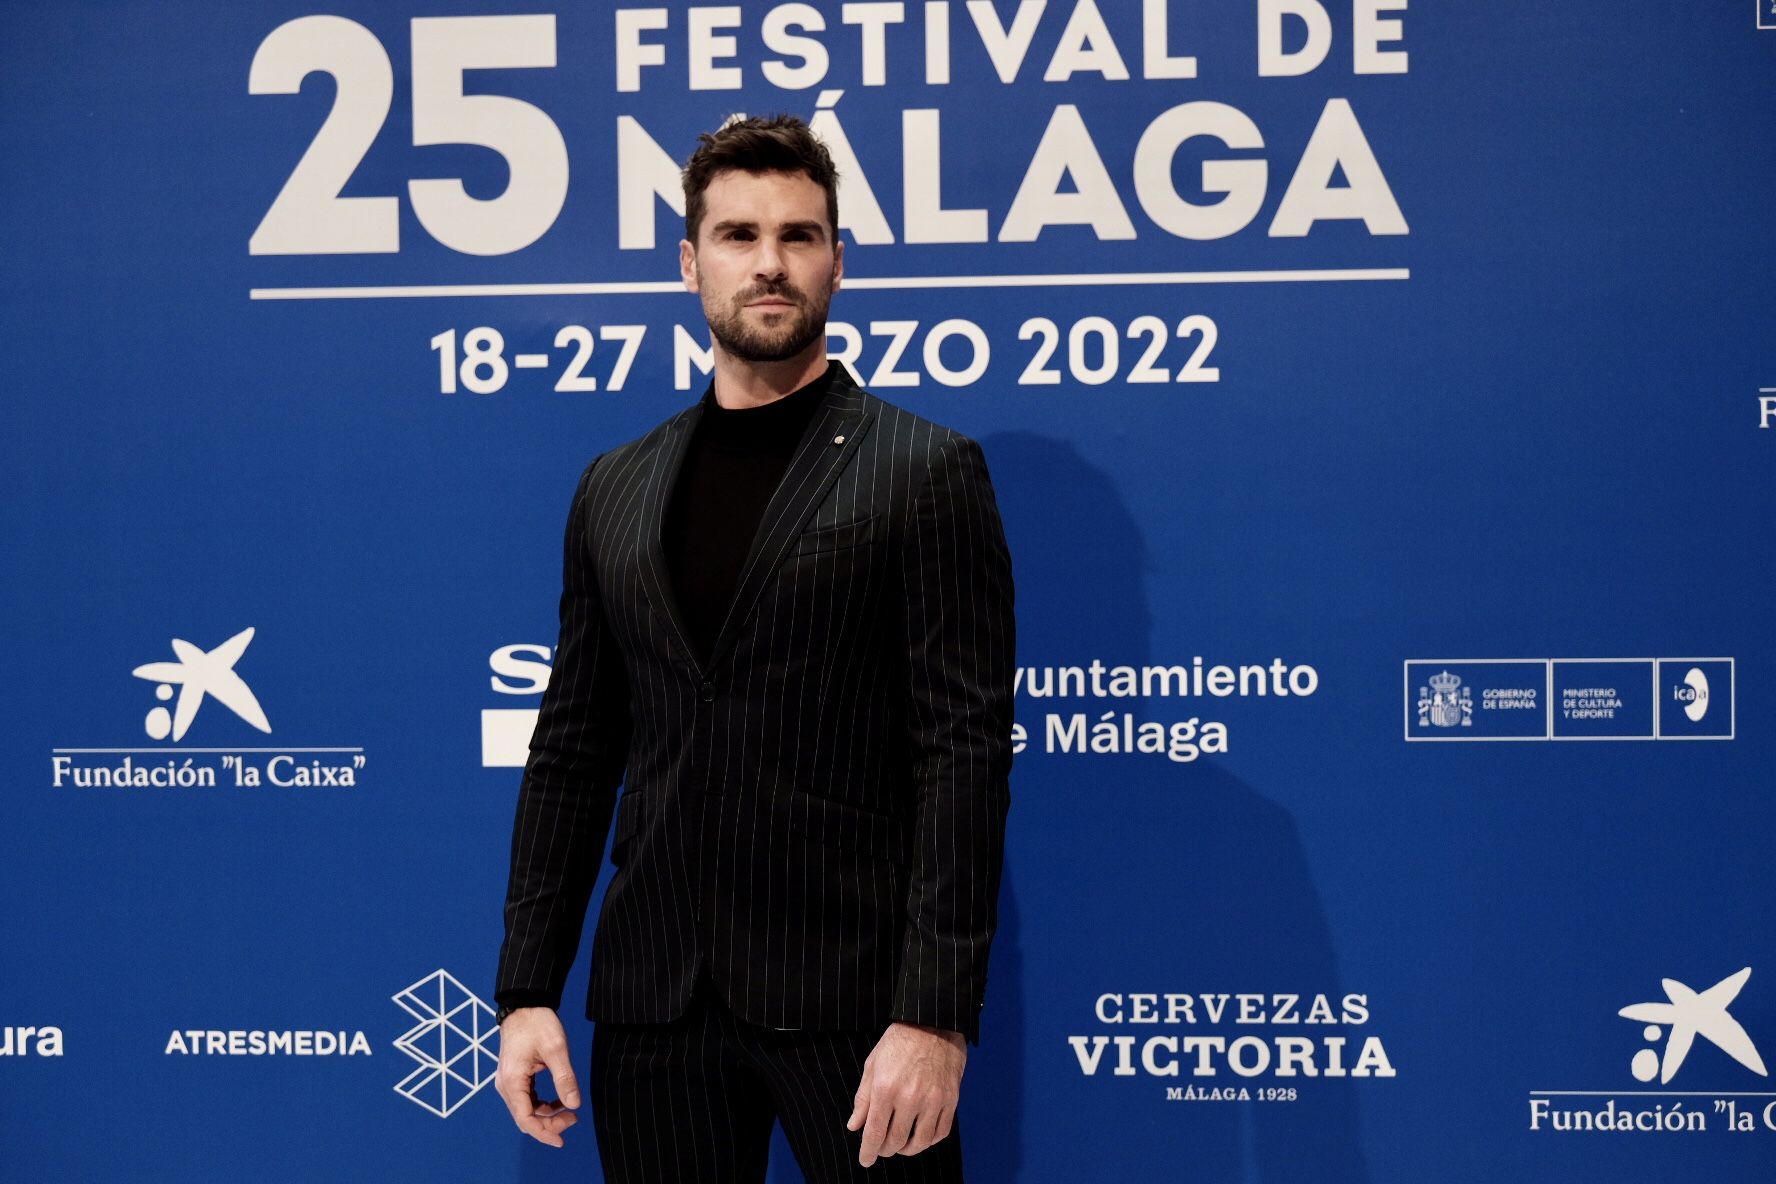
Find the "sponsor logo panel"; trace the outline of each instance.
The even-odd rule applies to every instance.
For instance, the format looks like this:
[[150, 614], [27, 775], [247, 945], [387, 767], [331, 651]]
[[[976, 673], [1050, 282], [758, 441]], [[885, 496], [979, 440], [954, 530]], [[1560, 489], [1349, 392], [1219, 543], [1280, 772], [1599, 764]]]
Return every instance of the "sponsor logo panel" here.
[[1416, 660], [1406, 662], [1406, 739], [1411, 740], [1537, 740], [1548, 738], [1548, 669], [1544, 660], [1492, 659]]
[[1404, 738], [1409, 741], [1610, 740], [1735, 739], [1735, 660], [1731, 658], [1624, 658], [1586, 657], [1530, 659], [1411, 659], [1404, 661]]
[[1654, 662], [1647, 660], [1568, 659], [1552, 662], [1553, 682], [1552, 714], [1554, 739], [1654, 739]]
[[1663, 658], [1656, 662], [1656, 691], [1658, 735], [1663, 739], [1704, 739], [1731, 740], [1736, 733], [1736, 668], [1732, 658]]
[[[136, 665], [129, 673], [152, 686], [155, 703], [145, 712], [140, 726], [152, 745], [54, 747], [51, 751], [51, 787], [58, 789], [356, 788], [368, 762], [364, 748], [356, 745], [216, 744], [228, 737], [230, 718], [265, 736], [273, 736], [272, 720], [240, 668], [257, 630], [250, 626], [207, 648], [178, 636], [170, 639], [174, 660], [157, 660]], [[202, 710], [212, 701], [227, 711]]]
[[1159, 1101], [1290, 1103], [1307, 1098], [1322, 1079], [1388, 1079], [1398, 1076], [1381, 1034], [1370, 1030], [1371, 1008], [1367, 994], [1128, 992], [1108, 991], [1095, 997], [1090, 1015], [1098, 1031], [1065, 1037], [1083, 1077], [1156, 1079]]

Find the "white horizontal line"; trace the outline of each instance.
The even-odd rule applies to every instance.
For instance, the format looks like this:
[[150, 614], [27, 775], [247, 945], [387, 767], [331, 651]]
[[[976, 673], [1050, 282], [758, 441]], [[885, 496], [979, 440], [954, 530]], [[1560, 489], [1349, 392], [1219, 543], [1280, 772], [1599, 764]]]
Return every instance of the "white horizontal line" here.
[[1531, 1090], [1530, 1096], [1587, 1096], [1604, 1097], [1627, 1096], [1674, 1097], [1776, 1097], [1776, 1092], [1732, 1091], [1667, 1091], [1633, 1090], [1578, 1091], [1572, 1090]]
[[286, 288], [255, 288], [248, 291], [252, 300], [305, 300], [440, 297], [640, 294], [684, 292], [683, 283], [674, 281], [644, 281], [540, 284], [483, 284]]
[[1590, 741], [1650, 741], [1660, 738], [1650, 734], [1616, 735], [1561, 735], [1557, 734], [1548, 738], [1557, 742]]
[[1430, 742], [1471, 743], [1492, 742], [1546, 741], [1552, 738], [1545, 734], [1532, 735], [1482, 736], [1405, 736], [1406, 741], [1415, 743]]
[[180, 747], [141, 748], [52, 748], [52, 754], [132, 754], [227, 753], [308, 753], [339, 752], [360, 753], [365, 750], [359, 746], [317, 747], [224, 747], [204, 748]]
[[1437, 658], [1433, 659], [1406, 659], [1404, 664], [1436, 664], [1440, 663], [1457, 664], [1528, 664], [1543, 665], [1552, 660], [1545, 658]]
[[1762, 387], [1757, 389], [1759, 389], [1760, 393], [1776, 393], [1776, 387]]
[[860, 288], [1075, 286], [1162, 284], [1267, 283], [1405, 280], [1411, 277], [1406, 268], [1380, 269], [1326, 269], [1070, 274], [986, 276], [940, 276], [845, 279], [845, 286]]
[[[1183, 284], [1396, 281], [1410, 279], [1409, 268], [1353, 269], [1326, 269], [958, 276], [846, 277], [844, 287], [858, 289], [974, 288]], [[251, 300], [303, 300], [638, 294], [684, 293], [682, 281], [582, 282], [576, 283], [415, 285], [285, 288], [251, 288], [248, 293]]]
[[525, 353], [514, 356], [514, 363], [517, 368], [546, 368], [549, 361], [548, 354]]

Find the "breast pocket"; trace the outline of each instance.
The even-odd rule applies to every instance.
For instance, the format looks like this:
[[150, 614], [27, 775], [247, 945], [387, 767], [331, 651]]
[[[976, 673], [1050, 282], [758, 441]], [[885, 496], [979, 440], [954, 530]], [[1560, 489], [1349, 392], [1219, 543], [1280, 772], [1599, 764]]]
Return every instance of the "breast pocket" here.
[[851, 547], [873, 541], [879, 515], [874, 514], [842, 523], [816, 527], [802, 532], [792, 547], [792, 554], [798, 555]]

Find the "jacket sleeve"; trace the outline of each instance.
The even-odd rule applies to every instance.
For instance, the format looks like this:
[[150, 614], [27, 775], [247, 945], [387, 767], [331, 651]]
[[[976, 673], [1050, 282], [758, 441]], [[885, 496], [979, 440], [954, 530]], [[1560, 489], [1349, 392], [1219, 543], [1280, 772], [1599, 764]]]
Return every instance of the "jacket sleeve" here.
[[908, 740], [913, 756], [916, 813], [900, 974], [891, 1019], [959, 1031], [976, 1044], [991, 942], [995, 932], [1009, 791], [1015, 655], [1014, 589], [1010, 556], [982, 451], [974, 440], [954, 434], [939, 445], [911, 507], [903, 539], [902, 606], [908, 661]]
[[504, 917], [504, 935], [493, 998], [501, 1004], [558, 1008], [568, 974], [575, 958], [628, 753], [631, 724], [627, 672], [604, 615], [598, 591], [592, 546], [590, 491], [594, 460], [581, 475], [569, 512], [564, 547], [558, 642], [517, 798]]

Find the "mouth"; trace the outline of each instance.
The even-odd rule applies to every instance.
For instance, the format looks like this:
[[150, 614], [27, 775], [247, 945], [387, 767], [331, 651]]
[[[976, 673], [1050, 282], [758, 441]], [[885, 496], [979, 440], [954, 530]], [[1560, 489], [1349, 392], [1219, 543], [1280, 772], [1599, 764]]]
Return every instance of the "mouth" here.
[[785, 310], [795, 307], [792, 303], [786, 301], [773, 299], [749, 303], [746, 307], [760, 309], [769, 311], [774, 310]]

